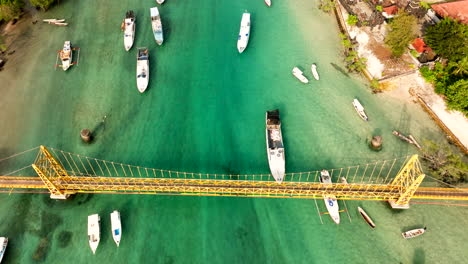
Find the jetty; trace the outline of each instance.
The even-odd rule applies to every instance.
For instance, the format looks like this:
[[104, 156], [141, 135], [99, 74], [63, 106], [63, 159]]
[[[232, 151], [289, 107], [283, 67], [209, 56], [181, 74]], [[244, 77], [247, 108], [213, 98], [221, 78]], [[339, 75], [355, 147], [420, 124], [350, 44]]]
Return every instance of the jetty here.
[[407, 142], [407, 143], [415, 145], [418, 149], [422, 149], [422, 148], [413, 136], [411, 135], [406, 136], [399, 132], [395, 130], [391, 133], [394, 135], [398, 137], [403, 141]]

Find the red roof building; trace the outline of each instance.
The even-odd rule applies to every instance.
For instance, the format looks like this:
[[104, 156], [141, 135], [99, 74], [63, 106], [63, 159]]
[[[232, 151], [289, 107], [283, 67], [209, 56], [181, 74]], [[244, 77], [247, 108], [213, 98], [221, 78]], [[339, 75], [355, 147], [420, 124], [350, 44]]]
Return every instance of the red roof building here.
[[444, 17], [448, 17], [454, 19], [455, 19], [465, 24], [468, 24], [468, 0], [462, 0], [460, 1], [438, 4], [431, 5], [431, 8], [440, 16], [446, 18]]
[[422, 53], [426, 51], [429, 52], [433, 50], [425, 44], [422, 38], [417, 38], [413, 41], [412, 45], [414, 48], [418, 53]]

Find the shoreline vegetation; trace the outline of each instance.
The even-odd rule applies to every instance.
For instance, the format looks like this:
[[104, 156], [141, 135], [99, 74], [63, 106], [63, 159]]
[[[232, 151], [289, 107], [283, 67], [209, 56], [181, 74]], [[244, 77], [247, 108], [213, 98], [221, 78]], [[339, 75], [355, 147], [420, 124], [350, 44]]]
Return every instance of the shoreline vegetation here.
[[[321, 0], [318, 8], [327, 13], [334, 12], [341, 32], [340, 37], [344, 50], [345, 62], [349, 72], [360, 72], [368, 79], [370, 88], [374, 94], [395, 89], [401, 85], [400, 78], [409, 75], [418, 80], [424, 80], [431, 85], [432, 94], [427, 98], [420, 96], [419, 92], [424, 86], [424, 94], [428, 94], [427, 85], [406, 86], [407, 91], [412, 90], [409, 96], [415, 97], [414, 101], [420, 103], [422, 108], [430, 115], [444, 132], [448, 134], [448, 139], [460, 148], [464, 154], [468, 154], [468, 138], [463, 130], [463, 126], [460, 121], [466, 126], [468, 122], [468, 79], [468, 71], [467, 46], [462, 43], [468, 33], [468, 25], [464, 25], [457, 21], [446, 18], [439, 24], [427, 26], [425, 31], [419, 32], [419, 27], [423, 27], [421, 19], [428, 7], [423, 3], [413, 15], [400, 9], [395, 17], [388, 21], [386, 36], [381, 40], [386, 44], [380, 46], [377, 52], [381, 53], [383, 49], [389, 50], [390, 60], [399, 60], [410, 67], [387, 77], [383, 75], [388, 67], [378, 56], [375, 49], [370, 49], [367, 44], [371, 41], [358, 41], [360, 39], [377, 37], [373, 28], [362, 30], [358, 27], [366, 27], [370, 21], [361, 21], [352, 13], [348, 13], [350, 8], [343, 6], [339, 0]], [[428, 39], [428, 43], [433, 44], [435, 52], [440, 55], [439, 62], [422, 64], [411, 55], [417, 52], [408, 48], [409, 44], [418, 36], [418, 32]], [[440, 97], [436, 94], [442, 95], [446, 105], [441, 109], [432, 109], [437, 106], [431, 106], [427, 101], [435, 101], [434, 97]], [[463, 114], [465, 118], [458, 116], [452, 120], [440, 116], [440, 112], [457, 113], [450, 110], [458, 111]], [[448, 62], [446, 50], [456, 50], [450, 53], [455, 58]], [[376, 11], [382, 12], [382, 6], [375, 6]], [[378, 34], [383, 33], [379, 26]]]

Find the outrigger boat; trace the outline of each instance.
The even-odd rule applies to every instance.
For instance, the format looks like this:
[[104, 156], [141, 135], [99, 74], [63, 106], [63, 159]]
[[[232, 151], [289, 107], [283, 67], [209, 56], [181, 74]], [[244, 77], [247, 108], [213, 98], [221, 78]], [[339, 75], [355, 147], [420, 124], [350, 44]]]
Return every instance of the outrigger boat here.
[[311, 70], [313, 75], [316, 80], [319, 80], [319, 75], [317, 71], [317, 67], [316, 64], [312, 64], [311, 66]]
[[281, 128], [281, 123], [280, 119], [279, 110], [266, 111], [266, 135], [267, 153], [270, 170], [272, 175], [277, 183], [282, 183], [285, 173], [285, 155], [283, 142]]
[[271, 6], [271, 0], [264, 0], [265, 4], [269, 7]]
[[157, 7], [150, 8], [151, 20], [153, 34], [158, 45], [161, 45], [163, 42], [163, 30], [160, 16], [159, 11]]
[[359, 99], [354, 99], [352, 103], [356, 111], [359, 115], [364, 121], [368, 121], [368, 118], [365, 112], [364, 108], [358, 100]]
[[137, 83], [137, 87], [141, 94], [142, 93], [146, 90], [149, 82], [149, 53], [147, 48], [138, 48], [137, 57], [137, 66], [136, 71]]
[[65, 41], [63, 49], [59, 52], [60, 57], [62, 64], [62, 68], [65, 72], [72, 64], [72, 50], [70, 41]]
[[166, 1], [164, 0], [156, 0], [157, 3], [161, 5], [162, 4]]
[[407, 239], [416, 237], [421, 235], [425, 233], [427, 229], [426, 227], [423, 228], [415, 229], [407, 231], [402, 233], [403, 238]]
[[294, 67], [292, 71], [293, 75], [303, 83], [307, 83], [309, 82], [307, 78], [303, 75], [303, 73], [299, 68], [295, 67]]
[[88, 215], [88, 232], [89, 244], [93, 253], [94, 255], [95, 253], [100, 241], [100, 218], [98, 214]]
[[1, 263], [8, 243], [8, 238], [6, 237], [0, 237], [0, 263]]
[[[324, 201], [330, 216], [335, 223], [338, 224], [340, 223], [339, 206], [335, 195], [323, 195]], [[327, 185], [332, 183], [331, 177], [330, 176], [327, 170], [322, 170], [320, 174], [320, 182]]]
[[126, 12], [126, 17], [124, 20], [124, 46], [126, 51], [129, 51], [133, 45], [134, 41], [135, 33], [135, 25], [136, 27], [135, 21], [135, 17], [134, 12], [131, 10]]
[[239, 31], [237, 46], [239, 53], [242, 53], [246, 48], [248, 44], [250, 35], [250, 13], [245, 12], [242, 16], [240, 27], [240, 33]]
[[120, 213], [116, 210], [115, 210], [110, 214], [111, 220], [111, 226], [113, 238], [118, 248], [121, 240], [122, 231], [121, 224]]
[[373, 228], [377, 227], [376, 226], [372, 220], [367, 214], [361, 207], [358, 207], [358, 210], [361, 215], [364, 219], [369, 225], [370, 226]]

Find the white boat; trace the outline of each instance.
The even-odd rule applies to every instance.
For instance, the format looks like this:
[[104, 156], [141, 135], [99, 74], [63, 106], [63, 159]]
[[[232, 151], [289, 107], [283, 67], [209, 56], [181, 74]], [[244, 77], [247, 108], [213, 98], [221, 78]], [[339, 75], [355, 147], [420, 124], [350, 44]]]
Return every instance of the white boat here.
[[367, 214], [361, 207], [358, 207], [358, 210], [361, 215], [364, 219], [369, 225], [370, 226], [373, 228], [377, 227], [376, 226], [372, 220]]
[[65, 22], [65, 19], [43, 19], [43, 22], [49, 23], [50, 24], [61, 23]]
[[403, 238], [407, 239], [416, 237], [421, 235], [426, 232], [426, 227], [423, 228], [415, 229], [407, 231], [402, 233]]
[[353, 101], [353, 105], [356, 111], [359, 115], [364, 121], [368, 121], [368, 118], [363, 107], [359, 101], [357, 100], [359, 99], [354, 99]]
[[137, 85], [138, 90], [142, 93], [145, 91], [148, 85], [149, 81], [149, 53], [147, 48], [138, 48], [137, 55], [137, 65], [136, 69]]
[[60, 57], [62, 64], [62, 68], [65, 72], [72, 64], [72, 50], [70, 41], [65, 41], [63, 49], [59, 52]]
[[267, 153], [270, 170], [272, 175], [277, 183], [282, 183], [285, 173], [285, 155], [283, 142], [281, 128], [281, 123], [280, 119], [279, 110], [266, 111], [266, 135]]
[[307, 83], [309, 82], [307, 78], [303, 75], [303, 73], [299, 68], [295, 67], [294, 67], [292, 71], [293, 75], [303, 83]]
[[93, 253], [94, 255], [95, 253], [100, 241], [100, 218], [98, 214], [88, 215], [88, 234], [89, 244]]
[[156, 0], [157, 3], [161, 5], [162, 4], [166, 1], [164, 0]]
[[136, 27], [134, 12], [130, 10], [131, 11], [127, 11], [126, 16], [124, 20], [124, 46], [126, 51], [129, 51], [133, 45], [135, 36], [135, 25]]
[[313, 75], [316, 80], [319, 80], [319, 75], [317, 71], [317, 68], [316, 64], [312, 64], [311, 69]]
[[250, 13], [244, 12], [246, 13], [243, 13], [240, 26], [240, 30], [238, 38], [237, 46], [239, 53], [242, 53], [246, 48], [247, 47], [250, 35]]
[[271, 6], [271, 0], [264, 0], [265, 4], [269, 7]]
[[1, 263], [8, 243], [8, 238], [6, 237], [0, 237], [0, 263]]
[[[330, 216], [335, 223], [338, 224], [340, 223], [339, 206], [335, 195], [324, 195], [324, 201]], [[324, 184], [332, 184], [331, 178], [327, 170], [322, 170], [320, 176], [320, 181]]]
[[151, 21], [153, 34], [158, 45], [161, 45], [163, 42], [163, 32], [161, 20], [158, 8], [156, 7], [152, 7], [154, 8], [150, 8]]
[[118, 247], [119, 246], [121, 239], [122, 231], [121, 224], [120, 213], [116, 210], [115, 210], [110, 214], [111, 220], [111, 226], [113, 238]]

